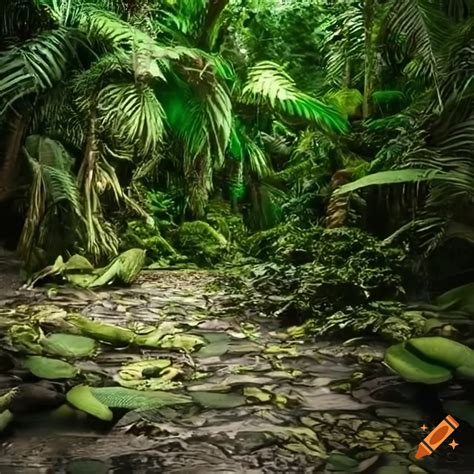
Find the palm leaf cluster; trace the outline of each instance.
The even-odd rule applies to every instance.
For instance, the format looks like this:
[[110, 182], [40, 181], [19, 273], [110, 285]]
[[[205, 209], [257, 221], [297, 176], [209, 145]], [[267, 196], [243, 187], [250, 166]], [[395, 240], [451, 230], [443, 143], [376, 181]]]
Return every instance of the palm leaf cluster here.
[[[403, 73], [409, 81], [417, 79], [423, 99], [413, 102], [405, 111], [406, 118], [418, 116], [417, 126], [411, 137], [410, 144], [401, 149], [390, 171], [385, 170], [339, 189], [340, 194], [372, 185], [387, 185], [396, 183], [415, 184], [426, 181], [423, 203], [419, 203], [420, 193], [414, 194], [418, 211], [414, 219], [401, 229], [415, 229], [420, 237], [424, 249], [428, 254], [448, 239], [454, 237], [473, 241], [473, 229], [472, 212], [474, 204], [474, 136], [472, 106], [472, 74], [474, 63], [472, 54], [473, 22], [469, 14], [469, 3], [461, 0], [437, 2], [424, 0], [394, 2], [388, 13], [384, 27], [398, 54], [403, 53], [406, 65]], [[393, 117], [387, 117], [379, 122], [384, 128]], [[390, 144], [381, 150], [381, 155], [390, 149]]]
[[[118, 239], [107, 217], [112, 209], [124, 208], [144, 216], [144, 211], [127, 195], [127, 185], [138, 176], [156, 176], [162, 189], [179, 184], [184, 190], [185, 209], [196, 218], [202, 216], [218, 174], [229, 173], [230, 189], [249, 188], [240, 195], [253, 196], [253, 209], [266, 208], [260, 201], [271, 202], [270, 182], [266, 178], [273, 173], [268, 150], [254, 141], [262, 133], [249, 124], [247, 133], [237, 131], [236, 123], [249, 123], [246, 111], [238, 118], [240, 107], [260, 108], [270, 122], [277, 117], [285, 117], [298, 126], [313, 125], [332, 132], [348, 131], [348, 124], [340, 112], [300, 90], [279, 65], [266, 62], [251, 68], [240, 86], [231, 65], [218, 54], [209, 52], [216, 44], [219, 29], [223, 26], [227, 2], [200, 1], [171, 3], [166, 7], [152, 0], [131, 11], [125, 3], [102, 0], [25, 0], [17, 16], [8, 17], [14, 2], [9, 0], [2, 7], [3, 34], [11, 38], [0, 54], [0, 115], [5, 120], [19, 109], [28, 125], [22, 140], [32, 173], [31, 206], [21, 242], [22, 254], [31, 255], [34, 247], [43, 248], [48, 245], [47, 233], [52, 231], [55, 212], [46, 213], [47, 201], [54, 208], [63, 206], [62, 212], [77, 217], [73, 245], [97, 260], [117, 252]], [[73, 164], [67, 172], [56, 163], [46, 165], [25, 148], [32, 137], [44, 145], [53, 143], [70, 156]], [[25, 15], [33, 20], [26, 40], [18, 34]], [[56, 200], [53, 196], [59, 183], [63, 184], [64, 199]], [[12, 163], [23, 155], [16, 150], [3, 159]], [[229, 147], [235, 141], [240, 143], [239, 158]]]

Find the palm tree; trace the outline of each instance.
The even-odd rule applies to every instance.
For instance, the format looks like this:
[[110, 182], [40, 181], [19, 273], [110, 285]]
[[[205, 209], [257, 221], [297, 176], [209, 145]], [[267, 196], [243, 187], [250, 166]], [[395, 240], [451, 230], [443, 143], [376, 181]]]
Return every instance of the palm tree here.
[[[146, 170], [157, 169], [181, 181], [185, 197], [185, 206], [192, 217], [202, 217], [218, 172], [230, 170], [233, 189], [248, 188], [254, 211], [270, 206], [278, 191], [268, 179], [273, 173], [271, 161], [263, 144], [258, 144], [266, 125], [279, 118], [299, 127], [314, 126], [332, 133], [348, 131], [348, 124], [337, 110], [300, 91], [280, 66], [266, 62], [251, 67], [245, 77], [237, 77], [231, 65], [218, 53], [222, 31], [226, 28], [227, 0], [199, 0], [169, 4], [165, 10], [160, 2], [150, 1], [139, 6], [135, 2], [68, 0], [37, 0], [25, 3], [17, 17], [8, 16], [12, 1], [2, 6], [3, 34], [21, 33], [7, 41], [0, 62], [0, 117], [15, 117], [9, 143], [4, 152], [2, 182], [13, 182], [12, 175], [24, 148], [34, 184], [30, 193], [30, 205], [19, 248], [23, 257], [29, 261], [35, 247], [46, 248], [50, 259], [58, 251], [57, 242], [53, 243], [54, 220], [69, 223], [71, 239], [63, 239], [65, 250], [79, 249], [98, 261], [117, 252], [118, 239], [105, 214], [113, 206], [125, 206], [143, 215], [144, 211], [127, 195], [126, 186], [132, 177], [142, 176]], [[22, 14], [34, 18], [27, 33], [18, 28], [23, 21]]]
[[[405, 63], [404, 74], [412, 81], [416, 81], [419, 87], [418, 100], [412, 103], [406, 114], [416, 114], [418, 127], [412, 132], [411, 143], [398, 158], [394, 170], [371, 175], [342, 187], [338, 192], [345, 193], [371, 185], [386, 185], [396, 183], [409, 183], [428, 182], [427, 195], [424, 205], [415, 219], [401, 229], [414, 228], [422, 237], [425, 249], [429, 253], [447, 239], [456, 237], [474, 242], [474, 155], [474, 116], [472, 112], [473, 91], [472, 86], [472, 44], [474, 21], [469, 15], [469, 2], [461, 0], [447, 0], [438, 3], [425, 0], [407, 1], [394, 2], [387, 19], [385, 35], [390, 39], [389, 44], [398, 49], [397, 55], [402, 54]], [[383, 119], [378, 125], [383, 125]]]
[[[54, 26], [48, 30], [42, 29], [28, 40], [15, 43], [6, 50], [2, 58], [2, 74], [0, 86], [1, 113], [12, 113], [21, 100], [22, 114], [12, 134], [12, 145], [8, 146], [4, 167], [12, 168], [11, 163], [17, 160], [25, 134], [39, 134], [59, 139], [69, 146], [77, 162], [77, 188], [83, 198], [84, 246], [86, 251], [97, 258], [117, 251], [117, 240], [112, 230], [104, 221], [100, 196], [109, 189], [117, 200], [127, 200], [116, 174], [115, 161], [122, 159], [134, 161], [155, 156], [165, 134], [165, 122], [172, 113], [159, 100], [159, 89], [167, 83], [183, 90], [186, 94], [187, 106], [193, 113], [187, 130], [172, 130], [187, 141], [183, 143], [189, 162], [199, 154], [202, 162], [215, 154], [221, 162], [230, 132], [231, 103], [215, 71], [214, 58], [195, 48], [164, 43], [123, 19], [127, 13], [104, 10], [107, 2], [57, 1], [38, 0], [36, 5], [28, 5], [32, 12], [40, 16], [39, 7], [46, 10]], [[31, 251], [30, 237], [20, 242], [26, 258]], [[63, 179], [68, 180], [65, 169], [61, 169]], [[29, 119], [29, 125], [23, 125], [25, 114]], [[32, 233], [25, 226], [24, 236]], [[5, 180], [10, 178], [4, 173]]]

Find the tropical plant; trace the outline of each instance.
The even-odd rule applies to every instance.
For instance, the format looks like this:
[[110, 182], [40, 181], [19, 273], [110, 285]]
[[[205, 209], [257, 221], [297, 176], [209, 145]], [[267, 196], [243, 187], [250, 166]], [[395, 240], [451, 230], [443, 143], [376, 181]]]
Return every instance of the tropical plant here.
[[[159, 10], [153, 2], [137, 10], [114, 2], [69, 0], [63, 2], [37, 0], [24, 6], [37, 21], [26, 42], [18, 38], [8, 45], [1, 59], [0, 102], [2, 115], [11, 114], [21, 101], [22, 113], [11, 136], [15, 143], [4, 163], [17, 162], [25, 134], [41, 135], [67, 147], [76, 162], [74, 169], [81, 205], [74, 208], [81, 226], [74, 229], [78, 234], [76, 249], [82, 248], [97, 261], [117, 253], [118, 239], [105, 214], [114, 202], [144, 216], [144, 211], [130, 198], [125, 189], [131, 169], [138, 167], [141, 176], [148, 170], [160, 167], [159, 184], [164, 191], [170, 175], [181, 176], [184, 204], [188, 216], [203, 217], [209, 196], [214, 188], [215, 174], [226, 168], [227, 147], [232, 141], [231, 156], [236, 162], [230, 172], [233, 189], [247, 187], [254, 211], [272, 202], [271, 182], [261, 182], [273, 173], [269, 155], [257, 142], [254, 124], [244, 125], [245, 115], [238, 119], [239, 107], [264, 108], [268, 118], [285, 115], [299, 126], [313, 124], [326, 130], [342, 132], [348, 129], [347, 123], [337, 110], [301, 91], [279, 65], [267, 62], [252, 67], [240, 87], [231, 67], [219, 54], [209, 52], [218, 47], [219, 30], [225, 24], [219, 19], [226, 11], [227, 2], [195, 2], [185, 5], [168, 5], [169, 9]], [[41, 222], [44, 217], [31, 206], [30, 217], [22, 239], [23, 254], [28, 256], [33, 246], [42, 247], [46, 239], [35, 240], [32, 228], [52, 229]], [[14, 28], [5, 20], [5, 33]]]

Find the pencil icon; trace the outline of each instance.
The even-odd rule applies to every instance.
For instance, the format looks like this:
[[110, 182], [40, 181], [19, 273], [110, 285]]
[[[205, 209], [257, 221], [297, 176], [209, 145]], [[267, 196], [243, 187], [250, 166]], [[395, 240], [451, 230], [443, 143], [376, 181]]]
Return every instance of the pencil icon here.
[[419, 445], [415, 456], [417, 460], [430, 455], [459, 427], [459, 423], [450, 415], [449, 415], [437, 425]]

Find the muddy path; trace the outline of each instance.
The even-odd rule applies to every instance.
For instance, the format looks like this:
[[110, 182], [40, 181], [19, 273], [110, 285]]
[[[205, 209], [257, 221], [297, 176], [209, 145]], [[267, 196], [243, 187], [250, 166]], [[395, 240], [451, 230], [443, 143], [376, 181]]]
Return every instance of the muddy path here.
[[[165, 389], [170, 393], [185, 396], [189, 403], [152, 408], [116, 411], [113, 424], [81, 417], [60, 421], [47, 412], [17, 414], [11, 428], [0, 437], [0, 473], [134, 473], [163, 472], [178, 473], [371, 472], [381, 474], [419, 472], [471, 472], [474, 460], [465, 445], [454, 455], [447, 450], [416, 465], [412, 455], [421, 437], [419, 428], [423, 423], [435, 425], [442, 413], [421, 387], [413, 387], [388, 374], [379, 362], [384, 347], [359, 341], [350, 346], [322, 341], [291, 340], [277, 322], [248, 303], [245, 297], [222, 287], [221, 276], [210, 271], [176, 271], [144, 272], [131, 288], [94, 291], [67, 289], [2, 292], [0, 308], [4, 316], [18, 319], [27, 307], [46, 317], [60, 316], [64, 312], [76, 312], [94, 320], [117, 324], [145, 334], [157, 327], [175, 334], [205, 341], [187, 350], [102, 346], [97, 356], [76, 363], [90, 384], [116, 385], [123, 366], [134, 362], [158, 358], [167, 360], [179, 373]], [[14, 370], [0, 374], [0, 390], [36, 381], [23, 372]], [[133, 382], [133, 387], [146, 391], [154, 388], [149, 381]]]

